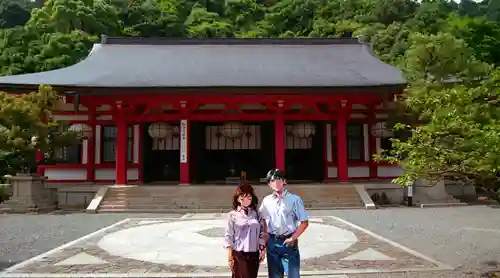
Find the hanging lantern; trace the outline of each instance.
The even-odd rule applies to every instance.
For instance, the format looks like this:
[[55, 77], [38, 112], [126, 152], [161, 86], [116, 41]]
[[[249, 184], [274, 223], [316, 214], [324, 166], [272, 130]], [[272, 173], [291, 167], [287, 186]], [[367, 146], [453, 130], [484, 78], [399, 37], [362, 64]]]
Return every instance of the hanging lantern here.
[[225, 137], [231, 139], [235, 139], [240, 137], [243, 136], [245, 129], [243, 124], [239, 122], [233, 121], [229, 122], [227, 122], [223, 124], [223, 125], [219, 127], [219, 132]]
[[88, 125], [79, 123], [80, 124], [75, 124], [71, 125], [68, 129], [68, 131], [75, 132], [78, 138], [84, 140], [82, 139], [87, 139], [92, 137], [92, 129]]
[[375, 137], [379, 138], [383, 138], [392, 137], [393, 135], [393, 131], [387, 128], [387, 123], [385, 122], [377, 122], [376, 124], [372, 126], [371, 130], [371, 134]]
[[167, 123], [163, 122], [156, 122], [151, 124], [148, 128], [148, 133], [151, 138], [156, 139], [162, 139], [170, 137], [173, 133], [173, 129], [171, 125]]
[[292, 128], [292, 133], [295, 137], [302, 138], [307, 138], [312, 136], [315, 135], [316, 130], [316, 126], [312, 123], [308, 121], [302, 121], [294, 124]]

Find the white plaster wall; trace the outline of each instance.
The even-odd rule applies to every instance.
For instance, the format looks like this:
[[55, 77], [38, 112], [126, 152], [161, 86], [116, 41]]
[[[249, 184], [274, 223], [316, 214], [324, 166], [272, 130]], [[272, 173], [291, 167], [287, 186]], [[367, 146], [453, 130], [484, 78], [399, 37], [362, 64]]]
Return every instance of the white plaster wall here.
[[366, 118], [366, 115], [359, 113], [354, 113], [350, 115], [350, 118], [353, 119], [359, 119]]
[[86, 121], [88, 120], [88, 116], [86, 115], [59, 115], [55, 114], [53, 117], [55, 121]]
[[100, 111], [110, 111], [111, 109], [111, 105], [102, 105], [95, 108], [97, 109], [95, 110]]
[[113, 119], [112, 115], [103, 115], [99, 116], [96, 116], [96, 120], [111, 120]]
[[395, 177], [399, 176], [403, 174], [403, 170], [401, 167], [395, 166], [378, 166], [377, 169], [377, 176], [382, 177]]
[[[75, 111], [73, 103], [61, 103], [57, 105], [57, 110], [60, 111]], [[82, 111], [86, 111], [89, 109], [85, 106], [80, 104], [79, 106], [79, 110]]]
[[364, 105], [360, 104], [353, 104], [352, 107], [352, 109], [356, 109], [360, 110], [364, 109], [368, 109], [368, 107]]
[[61, 169], [47, 168], [44, 173], [48, 180], [79, 180], [86, 181], [87, 179], [87, 174], [86, 169]]
[[82, 164], [88, 164], [88, 154], [89, 150], [88, 147], [89, 141], [87, 140], [83, 140], [82, 143], [82, 147], [81, 158]]
[[328, 178], [337, 178], [338, 176], [338, 172], [337, 167], [331, 166], [330, 165], [327, 169], [327, 174]]
[[[362, 178], [364, 177], [369, 178], [370, 171], [369, 170], [369, 166], [352, 166], [348, 167], [348, 177], [351, 178]], [[327, 169], [327, 177], [330, 178], [337, 178], [338, 176], [338, 168], [335, 166], [329, 166]]]
[[376, 153], [379, 154], [380, 154], [382, 150], [381, 145], [381, 138], [376, 138], [375, 141], [376, 149]]
[[[98, 180], [115, 180], [116, 178], [116, 172], [114, 168], [110, 168], [108, 169], [96, 169], [95, 172], [95, 179]], [[127, 180], [138, 180], [138, 170], [137, 168], [133, 168], [131, 169], [127, 169]]]
[[370, 173], [369, 166], [349, 166], [348, 169], [348, 177], [353, 178], [360, 178], [364, 177], [368, 178], [370, 175]]

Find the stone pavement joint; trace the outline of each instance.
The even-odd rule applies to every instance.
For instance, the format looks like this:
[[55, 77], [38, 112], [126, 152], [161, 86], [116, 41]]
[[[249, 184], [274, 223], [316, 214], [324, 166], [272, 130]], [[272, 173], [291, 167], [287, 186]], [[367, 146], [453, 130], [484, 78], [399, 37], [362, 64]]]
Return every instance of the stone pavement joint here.
[[[14, 266], [0, 273], [0, 277], [180, 277], [227, 277], [231, 276], [226, 264], [226, 253], [222, 246], [224, 228], [226, 224], [225, 214], [190, 214], [177, 218], [136, 218], [126, 219]], [[344, 220], [334, 216], [320, 216], [311, 221], [308, 231], [300, 238], [301, 262], [302, 275], [309, 277], [345, 278], [350, 274], [383, 273], [414, 271], [438, 271], [452, 268]], [[267, 277], [267, 266], [264, 262], [260, 268], [259, 276]]]

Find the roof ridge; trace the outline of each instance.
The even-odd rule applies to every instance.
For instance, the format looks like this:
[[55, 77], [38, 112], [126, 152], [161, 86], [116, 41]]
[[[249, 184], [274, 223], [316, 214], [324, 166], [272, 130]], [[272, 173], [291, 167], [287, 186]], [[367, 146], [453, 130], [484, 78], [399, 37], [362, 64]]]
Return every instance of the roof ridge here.
[[101, 44], [133, 45], [327, 45], [350, 44], [363, 44], [356, 38], [191, 38], [169, 37], [109, 37], [105, 35], [101, 35]]

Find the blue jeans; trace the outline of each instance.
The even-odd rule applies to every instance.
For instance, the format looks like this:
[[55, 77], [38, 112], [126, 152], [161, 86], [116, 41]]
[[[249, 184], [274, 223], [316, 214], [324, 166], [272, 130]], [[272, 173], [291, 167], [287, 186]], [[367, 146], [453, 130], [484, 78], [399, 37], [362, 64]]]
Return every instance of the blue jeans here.
[[298, 245], [292, 246], [285, 246], [282, 240], [270, 235], [267, 245], [267, 256], [268, 272], [269, 278], [283, 278], [285, 272], [289, 278], [300, 278], [300, 255]]

